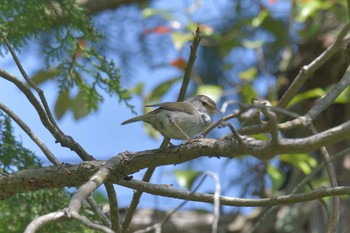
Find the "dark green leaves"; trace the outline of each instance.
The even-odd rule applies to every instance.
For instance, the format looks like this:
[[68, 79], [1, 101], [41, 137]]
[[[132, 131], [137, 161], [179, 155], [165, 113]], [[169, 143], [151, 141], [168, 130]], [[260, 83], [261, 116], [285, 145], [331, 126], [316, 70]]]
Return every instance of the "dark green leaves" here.
[[[33, 80], [37, 83], [41, 83], [53, 79], [57, 80], [59, 89], [61, 94], [57, 100], [55, 113], [58, 119], [69, 110], [73, 110], [75, 118], [78, 119], [93, 111], [97, 110], [101, 102], [103, 102], [105, 94], [119, 96], [119, 101], [123, 101], [128, 107], [132, 108], [127, 101], [130, 97], [128, 91], [121, 88], [119, 70], [114, 62], [101, 54], [96, 49], [97, 45], [103, 41], [104, 36], [97, 31], [94, 25], [84, 9], [75, 0], [61, 0], [50, 2], [44, 0], [22, 1], [11, 1], [3, 0], [0, 5], [0, 28], [5, 34], [12, 45], [19, 51], [30, 42], [40, 46], [42, 51], [38, 51], [42, 60], [38, 59], [37, 63], [46, 64], [46, 68], [41, 70], [33, 76]], [[67, 101], [67, 94], [71, 91], [76, 94], [70, 97], [70, 101]], [[74, 109], [75, 106], [79, 106], [79, 109]]]
[[9, 173], [22, 169], [31, 168], [36, 166], [40, 166], [41, 164], [37, 158], [35, 157], [34, 153], [23, 147], [22, 143], [15, 139], [14, 134], [13, 136], [13, 131], [9, 117], [0, 112], [0, 168], [2, 172]]

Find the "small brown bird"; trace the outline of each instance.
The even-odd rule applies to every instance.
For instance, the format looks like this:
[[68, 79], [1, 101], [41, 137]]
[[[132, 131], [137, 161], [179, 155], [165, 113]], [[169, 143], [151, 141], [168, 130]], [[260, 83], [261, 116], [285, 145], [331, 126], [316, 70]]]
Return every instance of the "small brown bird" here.
[[160, 107], [144, 115], [132, 118], [122, 123], [123, 125], [139, 121], [144, 121], [150, 124], [164, 136], [174, 139], [189, 139], [202, 131], [212, 123], [211, 116], [216, 110], [216, 105], [214, 101], [205, 95], [200, 95], [188, 98], [183, 102], [166, 102], [152, 105], [148, 105], [145, 107]]

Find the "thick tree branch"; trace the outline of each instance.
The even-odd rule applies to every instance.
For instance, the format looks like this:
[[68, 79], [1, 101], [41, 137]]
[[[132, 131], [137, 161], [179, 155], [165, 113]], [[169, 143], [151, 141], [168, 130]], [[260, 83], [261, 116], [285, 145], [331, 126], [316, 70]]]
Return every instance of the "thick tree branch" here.
[[115, 9], [121, 6], [124, 6], [128, 4], [144, 4], [148, 2], [150, 2], [150, 0], [102, 0], [77, 0], [77, 3], [81, 5], [87, 9], [88, 10], [88, 14], [93, 15], [106, 10], [110, 10]]
[[[338, 126], [312, 136], [296, 139], [281, 139], [277, 145], [272, 145], [266, 142], [246, 137], [242, 137], [242, 143], [239, 143], [231, 137], [227, 137], [216, 139], [200, 139], [181, 145], [163, 149], [149, 150], [133, 153], [126, 152], [114, 157], [107, 161], [110, 174], [109, 181], [116, 182], [130, 174], [137, 172], [142, 169], [146, 168], [172, 164], [178, 164], [203, 156], [224, 157], [233, 158], [241, 154], [249, 154], [262, 159], [267, 159], [272, 157], [277, 154], [288, 153], [304, 153], [313, 151], [325, 146], [350, 138], [350, 121]], [[46, 188], [50, 188], [78, 186], [84, 183], [99, 170], [102, 165], [106, 168], [105, 161], [90, 161], [77, 165], [66, 165], [29, 170], [25, 170], [5, 176], [0, 178], [0, 199], [8, 198], [18, 193]], [[100, 181], [91, 186], [81, 195], [85, 198], [92, 190], [98, 186]], [[73, 205], [76, 210], [80, 209], [82, 199], [77, 196], [72, 199], [73, 204], [78, 199], [78, 203]]]

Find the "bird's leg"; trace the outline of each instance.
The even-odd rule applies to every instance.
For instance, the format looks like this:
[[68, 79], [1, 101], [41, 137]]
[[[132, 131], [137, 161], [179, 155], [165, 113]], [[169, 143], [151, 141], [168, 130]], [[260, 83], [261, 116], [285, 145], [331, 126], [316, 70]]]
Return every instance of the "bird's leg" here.
[[186, 140], [191, 140], [191, 139], [181, 128], [176, 122], [176, 121], [172, 119], [169, 121], [173, 124], [174, 124], [175, 127], [185, 136]]

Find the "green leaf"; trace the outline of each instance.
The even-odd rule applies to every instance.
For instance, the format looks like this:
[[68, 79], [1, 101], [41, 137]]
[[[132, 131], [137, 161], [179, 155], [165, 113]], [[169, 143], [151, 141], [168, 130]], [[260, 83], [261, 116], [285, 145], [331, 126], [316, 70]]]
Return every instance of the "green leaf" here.
[[310, 17], [316, 16], [319, 12], [321, 10], [325, 10], [331, 7], [333, 3], [326, 1], [315, 0], [311, 1], [301, 1], [300, 9], [301, 9], [299, 13], [296, 18], [298, 22], [304, 22]]
[[254, 67], [252, 67], [244, 71], [239, 73], [240, 80], [241, 79], [245, 81], [253, 81], [256, 77], [257, 73], [257, 69]]
[[196, 180], [196, 178], [202, 174], [201, 172], [192, 170], [177, 170], [179, 171], [175, 171], [175, 175], [177, 183], [182, 187], [184, 188], [191, 189], [192, 186], [194, 181]]
[[[221, 57], [224, 58], [232, 52], [232, 50], [234, 47], [238, 47], [242, 45], [241, 44], [236, 38], [233, 38], [229, 40], [225, 40], [224, 37], [225, 36], [217, 36], [215, 37], [218, 45], [218, 50]], [[232, 32], [235, 33], [237, 32]]]
[[267, 142], [270, 140], [269, 136], [266, 134], [254, 134], [250, 135], [250, 137], [255, 138], [257, 140], [259, 140]]
[[253, 18], [252, 22], [252, 26], [255, 27], [259, 27], [270, 14], [269, 11], [265, 10], [267, 9], [262, 9], [264, 10], [261, 10], [258, 16], [254, 18]]
[[86, 105], [86, 101], [84, 99], [84, 95], [83, 91], [79, 91], [79, 92], [75, 98], [71, 100], [71, 104], [73, 112], [74, 119], [78, 120], [79, 119], [85, 116], [89, 113], [89, 110]]
[[289, 107], [290, 107], [298, 103], [303, 101], [304, 100], [312, 98], [316, 98], [324, 96], [327, 93], [321, 88], [315, 88], [296, 95], [291, 101], [288, 106]]
[[309, 155], [310, 154], [303, 153], [301, 154], [283, 154], [279, 156], [280, 160], [287, 163], [291, 164], [296, 167], [298, 168], [307, 175], [311, 173], [312, 169], [312, 168], [316, 167], [317, 163], [317, 160]]
[[49, 70], [43, 70], [39, 71], [32, 76], [31, 78], [34, 83], [39, 84], [46, 82], [44, 81], [52, 80], [58, 76], [59, 74], [59, 70], [57, 69], [53, 69]]
[[249, 84], [247, 83], [242, 85], [241, 94], [240, 92], [241, 96], [241, 101], [244, 103], [251, 103], [251, 100], [252, 98], [257, 96], [257, 94], [253, 87]]
[[340, 95], [336, 98], [335, 103], [344, 104], [346, 104], [350, 102], [350, 93], [349, 89], [350, 90], [348, 86]]
[[95, 191], [97, 192], [93, 192], [93, 197], [97, 203], [103, 204], [108, 202], [108, 200], [105, 194], [100, 191]]
[[246, 48], [255, 49], [262, 47], [264, 43], [263, 41], [259, 40], [254, 41], [244, 40], [242, 43], [242, 45], [246, 47]]
[[131, 94], [132, 93], [135, 94], [139, 96], [142, 96], [143, 88], [144, 88], [144, 84], [145, 83], [141, 82], [139, 83], [135, 86], [133, 87], [129, 90]]
[[200, 85], [197, 90], [196, 94], [199, 95], [205, 95], [209, 97], [215, 101], [216, 102], [218, 102], [220, 99], [222, 95], [223, 91], [222, 87], [221, 87], [217, 85]]
[[191, 22], [187, 25], [187, 29], [191, 32], [195, 32], [198, 26], [203, 37], [204, 36], [209, 36], [213, 34], [214, 32], [214, 31], [213, 27], [212, 27], [208, 25], [202, 24], [198, 24], [198, 22]]
[[170, 88], [176, 83], [182, 79], [178, 77], [175, 78], [173, 78], [161, 83], [152, 90], [146, 99], [146, 104], [152, 102], [157, 102], [163, 95], [167, 93]]
[[193, 40], [193, 34], [191, 33], [187, 33], [176, 32], [172, 33], [172, 39], [174, 46], [177, 50], [181, 50], [186, 44], [188, 42]]
[[283, 184], [285, 179], [285, 175], [282, 170], [274, 166], [270, 165], [267, 166], [267, 171], [271, 179], [272, 185], [272, 191], [277, 191]]
[[61, 91], [56, 101], [54, 109], [54, 112], [57, 119], [61, 119], [62, 117], [67, 111], [70, 107], [71, 102], [69, 94], [69, 89], [67, 89], [62, 91]]
[[163, 10], [152, 8], [145, 8], [144, 10], [143, 8], [142, 14], [144, 18], [146, 18], [156, 16], [160, 16], [166, 19], [171, 20], [172, 17], [171, 16], [169, 11]]

